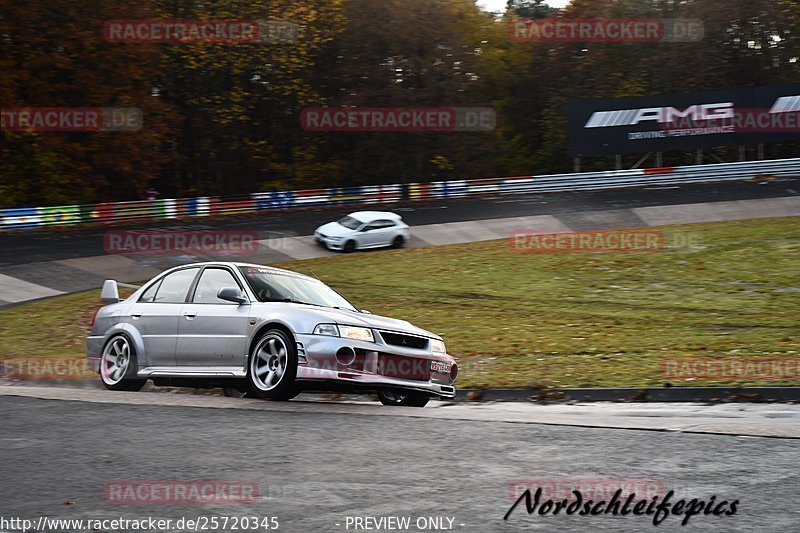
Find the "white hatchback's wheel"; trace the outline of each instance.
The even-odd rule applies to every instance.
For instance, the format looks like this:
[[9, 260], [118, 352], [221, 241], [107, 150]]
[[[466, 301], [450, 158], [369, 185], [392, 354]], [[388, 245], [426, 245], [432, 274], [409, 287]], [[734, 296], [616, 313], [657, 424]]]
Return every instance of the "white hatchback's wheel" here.
[[259, 397], [278, 400], [287, 400], [296, 396], [300, 392], [295, 382], [297, 367], [296, 349], [284, 331], [273, 329], [266, 332], [257, 342], [249, 359], [248, 378], [250, 392]]
[[116, 335], [106, 345], [101, 356], [100, 369], [101, 379], [105, 387], [111, 390], [126, 391], [139, 391], [144, 385], [147, 380], [135, 378], [138, 366], [134, 351], [128, 339], [123, 335]]

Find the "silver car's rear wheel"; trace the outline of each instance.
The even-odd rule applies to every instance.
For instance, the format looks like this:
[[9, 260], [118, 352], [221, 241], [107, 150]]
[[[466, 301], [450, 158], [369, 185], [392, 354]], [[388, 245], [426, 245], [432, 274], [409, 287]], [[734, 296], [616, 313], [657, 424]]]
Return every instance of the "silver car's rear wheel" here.
[[430, 401], [428, 396], [420, 393], [395, 391], [389, 390], [379, 390], [378, 395], [379, 399], [383, 405], [396, 406], [419, 407], [424, 407]]
[[138, 391], [143, 387], [147, 380], [135, 379], [138, 366], [134, 351], [128, 339], [123, 335], [116, 335], [106, 345], [101, 356], [100, 369], [101, 379], [105, 387], [112, 390]]
[[250, 357], [248, 373], [248, 380], [251, 392], [255, 395], [265, 398], [280, 400], [288, 400], [300, 393], [295, 382], [297, 363], [296, 350], [286, 334], [282, 330], [274, 329], [266, 332], [256, 344]]

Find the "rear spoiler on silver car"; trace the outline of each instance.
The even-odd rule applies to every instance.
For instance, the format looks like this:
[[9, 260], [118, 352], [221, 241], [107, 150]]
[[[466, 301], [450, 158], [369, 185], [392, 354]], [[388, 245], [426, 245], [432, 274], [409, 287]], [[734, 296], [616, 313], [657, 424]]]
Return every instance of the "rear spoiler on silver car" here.
[[120, 302], [118, 286], [122, 286], [127, 288], [136, 289], [140, 288], [142, 286], [123, 283], [119, 283], [114, 280], [105, 280], [101, 292], [101, 300], [106, 303], [115, 303]]

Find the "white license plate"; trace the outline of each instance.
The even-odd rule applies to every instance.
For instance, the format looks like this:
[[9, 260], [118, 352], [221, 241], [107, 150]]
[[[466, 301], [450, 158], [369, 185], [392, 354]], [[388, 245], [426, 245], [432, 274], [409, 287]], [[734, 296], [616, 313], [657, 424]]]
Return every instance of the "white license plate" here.
[[431, 361], [431, 370], [434, 372], [445, 373], [449, 373], [451, 365], [449, 363], [437, 361]]

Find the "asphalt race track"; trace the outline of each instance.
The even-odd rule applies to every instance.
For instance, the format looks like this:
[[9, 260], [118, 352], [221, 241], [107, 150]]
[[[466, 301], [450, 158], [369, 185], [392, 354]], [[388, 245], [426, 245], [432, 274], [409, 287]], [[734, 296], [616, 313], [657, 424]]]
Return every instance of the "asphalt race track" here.
[[[595, 414], [584, 412], [587, 425], [600, 425], [627, 416], [631, 426], [680, 429], [683, 416], [686, 430], [692, 432], [691, 420], [713, 419], [726, 423], [729, 435], [535, 424], [551, 406], [550, 423], [570, 422], [561, 413], [570, 406], [483, 405], [435, 406], [424, 409], [386, 408], [375, 403], [273, 402], [204, 396], [11, 387], [0, 389], [4, 428], [1, 438], [4, 483], [0, 487], [0, 515], [36, 519], [40, 516], [81, 519], [158, 517], [171, 519], [238, 515], [278, 517], [280, 532], [356, 531], [346, 517], [446, 517], [452, 519], [452, 531], [652, 531], [652, 516], [528, 516], [522, 503], [505, 522], [515, 487], [539, 480], [599, 480], [618, 485], [630, 480], [649, 480], [685, 499], [740, 500], [734, 516], [694, 516], [684, 528], [678, 516], [668, 516], [655, 531], [796, 531], [800, 516], [795, 499], [800, 483], [796, 467], [800, 444], [796, 438], [736, 436], [761, 419], [774, 421], [791, 435], [800, 438], [800, 409], [792, 405], [669, 406], [668, 410], [645, 405], [601, 406]], [[177, 480], [248, 480], [257, 482], [260, 496], [252, 504], [107, 504], [103, 486], [122, 480]], [[411, 528], [407, 531], [450, 531], [445, 528]], [[54, 401], [47, 398], [73, 397], [76, 401]]]

